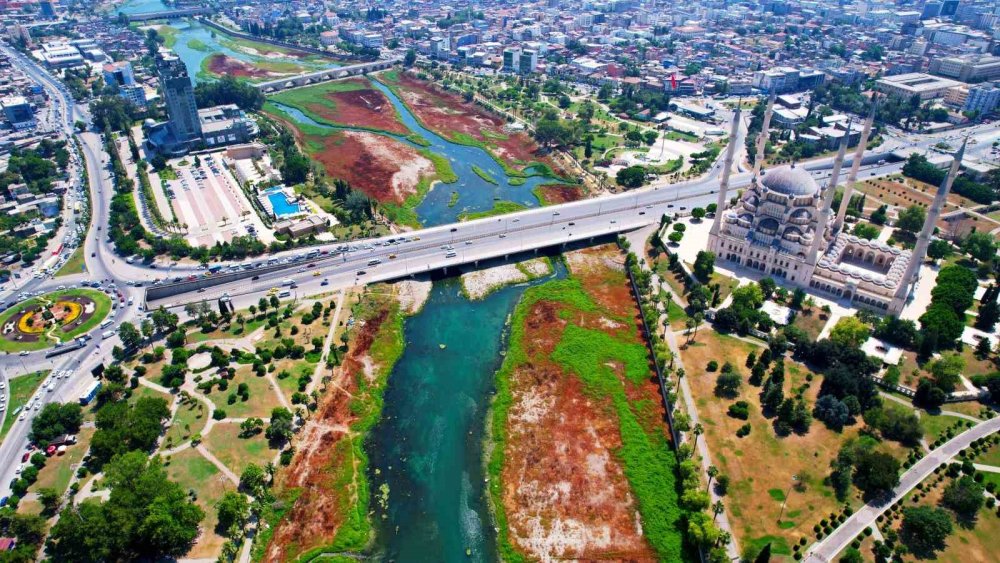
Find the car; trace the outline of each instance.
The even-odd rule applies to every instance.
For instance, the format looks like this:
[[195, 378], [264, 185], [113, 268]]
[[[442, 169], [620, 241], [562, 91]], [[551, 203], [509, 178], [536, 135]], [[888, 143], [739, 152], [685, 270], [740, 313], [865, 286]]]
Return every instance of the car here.
[[30, 353], [26, 350], [19, 352], [19, 356], [28, 356], [29, 354]]
[[318, 270], [317, 270], [312, 273], [313, 278], [314, 277], [319, 277], [321, 274], [322, 273]]
[[32, 452], [25, 452], [22, 457], [21, 462], [24, 463], [28, 461], [30, 457], [31, 453]]
[[260, 279], [260, 276], [258, 275], [256, 275], [251, 278], [251, 281], [255, 281]]
[[[396, 259], [397, 255], [395, 254], [391, 254], [387, 257], [390, 259]], [[315, 273], [318, 275], [318, 272]]]
[[276, 294], [280, 291], [279, 288], [275, 287], [273, 287], [269, 289], [267, 293], [268, 295], [272, 295]]
[[328, 279], [324, 278], [321, 283], [321, 286], [326, 286], [330, 283]]
[[359, 270], [356, 275], [359, 276], [365, 275], [366, 273], [366, 271], [364, 270]]

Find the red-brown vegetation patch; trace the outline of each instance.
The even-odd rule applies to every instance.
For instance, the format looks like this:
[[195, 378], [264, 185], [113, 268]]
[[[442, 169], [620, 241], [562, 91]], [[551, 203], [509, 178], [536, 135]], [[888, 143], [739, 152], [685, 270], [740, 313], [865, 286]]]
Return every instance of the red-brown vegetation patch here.
[[334, 107], [320, 103], [308, 104], [307, 109], [332, 123], [382, 130], [403, 135], [410, 134], [409, 129], [403, 124], [391, 103], [382, 92], [368, 86], [368, 81], [353, 80], [365, 86], [363, 88], [345, 91], [330, 92], [325, 96], [334, 103]]
[[503, 159], [522, 166], [534, 161], [543, 162], [556, 169], [553, 162], [546, 154], [542, 154], [534, 140], [526, 133], [507, 133], [504, 128], [505, 121], [500, 117], [454, 93], [446, 91], [409, 73], [397, 74], [398, 79], [391, 82], [403, 100], [424, 126], [450, 140], [460, 142], [463, 134], [489, 146]]
[[[530, 558], [560, 559], [655, 561], [655, 556], [643, 537], [637, 508], [621, 465], [613, 453], [622, 446], [614, 411], [607, 400], [594, 400], [587, 396], [579, 379], [547, 361], [536, 361], [515, 370], [511, 377], [513, 400], [508, 421], [508, 443], [502, 479], [505, 484], [503, 498], [512, 543]], [[565, 324], [558, 316], [558, 306], [549, 302], [538, 302], [526, 321], [525, 343], [529, 356], [544, 357], [554, 348]]]
[[239, 78], [248, 78], [252, 79], [273, 77], [278, 75], [261, 69], [249, 63], [221, 54], [217, 53], [210, 56], [207, 64], [208, 71], [213, 74], [220, 76], [233, 76]]
[[306, 141], [323, 147], [311, 156], [321, 163], [331, 176], [344, 179], [354, 188], [362, 191], [378, 201], [401, 204], [410, 195], [416, 193], [421, 178], [435, 174], [434, 164], [417, 150], [397, 140], [371, 133], [359, 131], [340, 131], [324, 136], [307, 136]]
[[[636, 323], [637, 311], [623, 271], [623, 258], [614, 246], [608, 245], [568, 253], [567, 259], [573, 274], [598, 306], [595, 311], [580, 311], [548, 300], [535, 303], [525, 318], [522, 344], [527, 361], [515, 369], [510, 377], [512, 400], [508, 418], [504, 465], [501, 474], [504, 506], [512, 545], [531, 559], [560, 559], [654, 561], [657, 556], [644, 537], [636, 502], [616, 452], [622, 447], [616, 410], [607, 397], [596, 398], [584, 388], [582, 381], [550, 360], [568, 323], [594, 330], [604, 331], [619, 339], [641, 340]], [[629, 401], [658, 404], [658, 389], [652, 381], [636, 387], [625, 380], [622, 365], [612, 361], [606, 365], [624, 382]], [[659, 409], [636, 406], [635, 410], [645, 428], [663, 427]]]
[[577, 185], [557, 184], [540, 185], [536, 190], [541, 197], [543, 205], [553, 205], [575, 201], [583, 199], [584, 195], [581, 187]]
[[288, 469], [279, 474], [276, 489], [284, 491], [299, 490], [300, 494], [276, 528], [267, 549], [265, 561], [280, 561], [293, 559], [299, 554], [331, 542], [345, 518], [344, 510], [353, 504], [357, 492], [351, 483], [337, 483], [333, 476], [343, 464], [356, 464], [348, 436], [349, 428], [356, 418], [349, 406], [356, 389], [358, 378], [364, 377], [371, 362], [368, 353], [380, 328], [388, 317], [389, 310], [385, 307], [357, 329], [347, 354], [333, 375], [333, 380], [320, 400], [316, 411], [296, 438], [296, 453]]

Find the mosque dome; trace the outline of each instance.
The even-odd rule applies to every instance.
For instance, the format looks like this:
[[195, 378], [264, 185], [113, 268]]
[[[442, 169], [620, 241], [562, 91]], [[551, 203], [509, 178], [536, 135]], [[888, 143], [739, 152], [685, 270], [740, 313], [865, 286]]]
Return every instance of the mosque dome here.
[[763, 185], [772, 191], [794, 197], [812, 196], [819, 192], [819, 187], [808, 171], [801, 167], [783, 166], [771, 170], [763, 177]]

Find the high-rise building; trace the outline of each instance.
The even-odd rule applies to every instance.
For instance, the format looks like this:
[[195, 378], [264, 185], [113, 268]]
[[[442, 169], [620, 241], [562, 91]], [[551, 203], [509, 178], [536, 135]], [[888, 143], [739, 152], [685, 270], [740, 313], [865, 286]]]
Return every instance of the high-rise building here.
[[943, 5], [940, 1], [934, 0], [928, 0], [924, 5], [923, 10], [919, 19], [929, 19], [938, 17], [941, 13]]
[[520, 63], [521, 49], [517, 48], [509, 48], [503, 50], [503, 71], [516, 72], [520, 69]]
[[56, 16], [55, 11], [53, 4], [51, 0], [43, 0], [39, 2], [40, 15], [45, 19], [55, 19]]
[[522, 74], [529, 74], [534, 72], [537, 70], [538, 60], [538, 52], [533, 49], [526, 49], [521, 52], [519, 63], [519, 72]]
[[197, 108], [191, 81], [184, 63], [177, 57], [168, 56], [159, 58], [157, 62], [157, 68], [169, 119], [168, 127], [176, 142], [183, 143], [200, 139], [202, 135], [201, 125], [198, 116]]

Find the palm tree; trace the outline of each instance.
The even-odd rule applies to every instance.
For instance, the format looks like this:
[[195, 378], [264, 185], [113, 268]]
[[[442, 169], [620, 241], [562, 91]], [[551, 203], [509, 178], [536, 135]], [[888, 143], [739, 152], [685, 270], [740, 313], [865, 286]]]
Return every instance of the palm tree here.
[[695, 437], [694, 446], [697, 446], [698, 438], [704, 431], [703, 427], [701, 423], [696, 423], [692, 430]]
[[709, 477], [709, 487], [711, 487], [712, 480], [719, 474], [719, 470], [715, 465], [710, 465], [708, 469], [707, 468], [707, 473]]
[[718, 515], [724, 512], [724, 506], [721, 500], [717, 500], [712, 506], [712, 510], [714, 515], [713, 520], [717, 519]]

